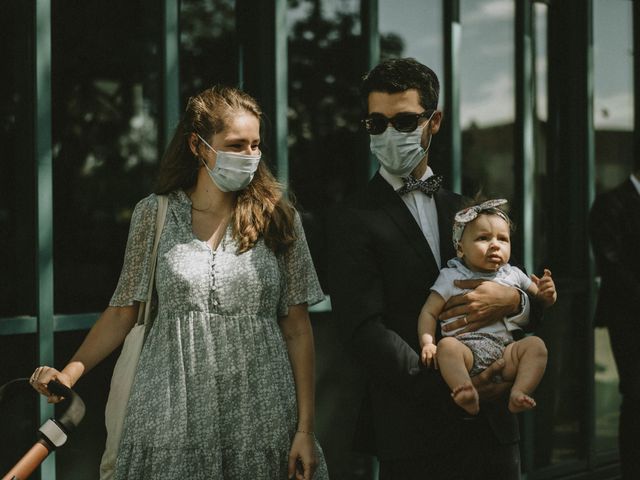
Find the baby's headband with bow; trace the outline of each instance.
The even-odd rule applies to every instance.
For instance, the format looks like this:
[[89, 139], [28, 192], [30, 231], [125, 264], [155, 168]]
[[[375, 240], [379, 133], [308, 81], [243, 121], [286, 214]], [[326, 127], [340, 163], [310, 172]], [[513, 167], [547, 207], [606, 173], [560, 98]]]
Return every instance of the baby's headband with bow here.
[[497, 207], [508, 203], [506, 199], [491, 199], [477, 205], [468, 207], [456, 213], [454, 218], [453, 233], [453, 240], [454, 248], [457, 248], [465, 228], [467, 224], [475, 219], [480, 214], [489, 211], [500, 216], [508, 223], [510, 223], [506, 214]]

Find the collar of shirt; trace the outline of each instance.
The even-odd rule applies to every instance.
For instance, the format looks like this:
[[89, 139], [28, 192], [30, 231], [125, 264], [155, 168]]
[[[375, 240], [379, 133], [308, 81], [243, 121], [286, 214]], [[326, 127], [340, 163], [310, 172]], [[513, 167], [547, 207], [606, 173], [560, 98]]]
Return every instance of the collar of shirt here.
[[640, 180], [633, 174], [631, 174], [630, 177], [631, 182], [632, 182], [636, 189], [639, 195], [640, 195]]
[[[380, 175], [390, 184], [394, 191], [400, 189], [404, 184], [403, 177], [392, 174], [387, 171], [384, 166], [380, 166]], [[431, 168], [428, 166], [426, 171], [422, 177], [418, 180], [425, 180], [434, 174]]]

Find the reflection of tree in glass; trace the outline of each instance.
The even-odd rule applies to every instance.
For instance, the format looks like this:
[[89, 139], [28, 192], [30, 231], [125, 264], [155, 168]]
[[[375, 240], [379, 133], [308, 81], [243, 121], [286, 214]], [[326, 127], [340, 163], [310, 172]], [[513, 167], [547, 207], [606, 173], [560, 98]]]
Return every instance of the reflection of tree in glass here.
[[115, 0], [111, 2], [56, 2], [52, 8], [53, 104], [52, 126], [54, 178], [54, 240], [56, 312], [98, 311], [108, 299], [118, 275], [133, 205], [150, 191], [158, 159], [157, 120], [159, 106], [160, 48], [160, 11], [148, 0], [129, 1]]
[[[347, 3], [296, 0], [289, 2], [290, 11], [289, 40], [289, 153], [292, 184], [300, 202], [306, 209], [318, 211], [343, 198], [346, 192], [365, 180], [367, 158], [366, 137], [361, 131], [359, 122], [364, 112], [358, 94], [360, 79], [367, 69], [364, 41], [360, 33], [359, 12]], [[396, 56], [401, 54], [403, 48], [402, 41], [397, 35], [384, 35], [380, 42], [385, 56]], [[332, 7], [330, 16], [324, 13], [330, 10], [328, 6]]]
[[380, 34], [380, 52], [382, 60], [389, 58], [397, 58], [402, 57], [405, 47], [405, 43], [402, 37], [397, 34], [393, 33]]
[[[304, 217], [310, 246], [322, 282], [324, 278], [323, 227], [326, 210], [347, 196], [367, 180], [368, 168], [368, 137], [360, 127], [360, 120], [365, 112], [359, 97], [359, 84], [368, 67], [364, 39], [360, 32], [360, 13], [356, 4], [346, 2], [311, 0], [289, 1], [289, 21], [288, 66], [289, 82], [288, 97], [290, 182], [300, 207], [307, 212]], [[399, 56], [403, 49], [402, 41], [397, 35], [390, 34], [382, 37], [381, 44], [385, 56]]]
[[182, 0], [180, 4], [180, 92], [184, 104], [187, 98], [214, 84], [219, 83], [230, 85], [237, 85], [238, 79], [238, 65], [235, 16], [235, 0]]
[[[367, 69], [364, 45], [365, 40], [360, 36], [359, 11], [336, 8], [332, 16], [323, 15], [322, 5], [328, 3], [315, 0], [289, 2], [290, 8], [296, 8], [295, 20], [289, 28], [289, 139], [292, 182], [300, 200], [306, 208], [314, 210], [322, 208], [343, 198], [346, 191], [361, 183], [366, 177], [367, 150], [365, 144], [366, 136], [361, 133], [359, 122], [364, 112], [358, 94], [360, 79]], [[382, 57], [400, 56], [404, 47], [402, 39], [395, 34], [381, 35]]]

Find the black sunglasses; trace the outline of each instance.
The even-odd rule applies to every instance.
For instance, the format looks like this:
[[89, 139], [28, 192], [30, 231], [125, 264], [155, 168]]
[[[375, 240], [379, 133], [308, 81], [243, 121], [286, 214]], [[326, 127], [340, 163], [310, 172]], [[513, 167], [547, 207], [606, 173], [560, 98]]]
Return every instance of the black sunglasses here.
[[413, 131], [417, 128], [419, 120], [422, 118], [428, 118], [433, 114], [435, 110], [432, 110], [419, 113], [400, 113], [391, 118], [388, 118], [382, 114], [374, 113], [362, 120], [365, 130], [372, 135], [378, 135], [383, 133], [386, 129], [389, 123], [399, 132], [407, 133]]

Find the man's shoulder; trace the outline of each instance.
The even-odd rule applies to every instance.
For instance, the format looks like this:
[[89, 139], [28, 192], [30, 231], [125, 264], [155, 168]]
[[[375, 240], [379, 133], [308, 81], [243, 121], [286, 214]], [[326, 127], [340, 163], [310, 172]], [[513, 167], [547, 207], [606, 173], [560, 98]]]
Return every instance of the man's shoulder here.
[[609, 215], [621, 212], [632, 205], [633, 201], [638, 197], [638, 192], [628, 178], [626, 181], [611, 189], [596, 196], [591, 211], [591, 216]]

